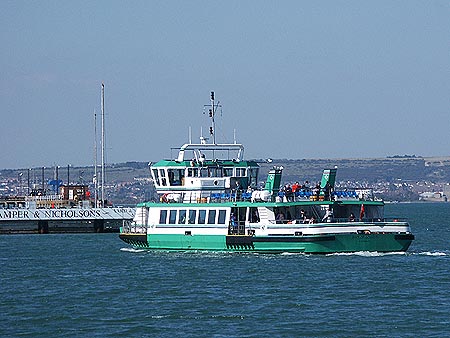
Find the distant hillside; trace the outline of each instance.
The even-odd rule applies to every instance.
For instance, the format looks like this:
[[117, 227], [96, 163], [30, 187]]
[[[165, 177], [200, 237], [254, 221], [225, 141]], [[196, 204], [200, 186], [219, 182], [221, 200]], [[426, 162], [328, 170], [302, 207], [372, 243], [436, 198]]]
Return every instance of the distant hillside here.
[[[264, 180], [268, 172], [273, 166], [284, 166], [283, 180], [287, 182], [308, 180], [313, 182], [320, 179], [323, 169], [338, 167], [337, 180], [342, 181], [365, 181], [369, 183], [376, 183], [381, 181], [390, 182], [400, 179], [404, 181], [421, 181], [450, 182], [450, 157], [431, 158], [411, 157], [392, 157], [390, 158], [346, 159], [276, 159], [270, 164], [263, 160], [257, 160], [261, 165], [260, 180]], [[136, 178], [149, 178], [148, 162], [131, 162], [111, 164], [107, 166], [107, 182], [111, 183], [132, 181]], [[70, 167], [69, 176], [71, 182], [84, 183], [90, 183], [94, 174], [93, 167]], [[0, 180], [18, 180], [20, 172], [23, 183], [27, 181], [28, 169], [2, 169], [0, 173]], [[34, 168], [31, 172], [31, 182], [41, 182], [42, 168]], [[53, 178], [55, 174], [55, 168], [44, 168], [45, 180]], [[67, 168], [63, 167], [58, 171], [59, 179], [67, 181]]]

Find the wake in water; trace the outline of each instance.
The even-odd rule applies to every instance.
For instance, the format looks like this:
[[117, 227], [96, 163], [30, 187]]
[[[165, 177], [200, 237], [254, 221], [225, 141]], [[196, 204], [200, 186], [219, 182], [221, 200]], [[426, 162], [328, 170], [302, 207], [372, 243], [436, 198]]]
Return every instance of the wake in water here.
[[412, 253], [415, 255], [434, 256], [437, 257], [447, 256], [450, 256], [450, 254], [445, 252], [417, 252], [419, 253]]
[[223, 256], [222, 257], [236, 255], [242, 256], [246, 255], [251, 256], [255, 256], [259, 255], [263, 257], [275, 256], [279, 255], [284, 256], [324, 256], [328, 257], [333, 256], [347, 256], [370, 257], [381, 257], [398, 255], [396, 256], [420, 256], [443, 257], [450, 256], [450, 252], [444, 252], [440, 251], [432, 252], [428, 251], [422, 252], [375, 252], [363, 251], [355, 252], [333, 253], [322, 255], [299, 253], [292, 253], [288, 252], [269, 254], [263, 254], [255, 252], [242, 252], [220, 251], [197, 250], [179, 251], [166, 251], [162, 250], [155, 251], [143, 249], [138, 249], [125, 247], [120, 249], [120, 251], [132, 253], [136, 253], [151, 252], [165, 255], [168, 254], [172, 256], [177, 255], [183, 255], [181, 256], [191, 255], [214, 256], [214, 257]]
[[351, 256], [370, 257], [379, 257], [395, 255], [407, 255], [407, 253], [403, 252], [377, 252], [361, 251], [357, 251], [359, 252], [354, 252], [336, 253], [326, 254], [326, 256]]
[[426, 256], [442, 257], [443, 256], [450, 256], [450, 252], [428, 252], [430, 251], [424, 252], [375, 252], [359, 251], [361, 252], [339, 253], [326, 254], [326, 256], [349, 256], [372, 257], [379, 257], [396, 255], [405, 256], [421, 255]]
[[148, 250], [142, 249], [138, 249], [130, 248], [124, 247], [126, 248], [121, 248], [120, 251], [135, 253], [138, 253], [145, 252]]

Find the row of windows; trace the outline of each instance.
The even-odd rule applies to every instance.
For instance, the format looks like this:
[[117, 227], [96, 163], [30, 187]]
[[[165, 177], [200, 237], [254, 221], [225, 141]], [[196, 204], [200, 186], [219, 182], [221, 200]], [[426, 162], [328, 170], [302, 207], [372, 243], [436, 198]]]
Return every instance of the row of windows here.
[[[198, 168], [187, 168], [186, 173], [187, 177], [247, 177], [247, 168], [236, 168], [228, 167], [230, 168], [203, 167]], [[160, 169], [153, 168], [152, 171], [153, 177], [158, 185], [167, 186], [167, 185], [174, 186], [179, 185], [183, 185], [183, 181], [185, 176], [185, 169], [167, 169], [167, 175], [165, 169], [160, 168]], [[250, 174], [251, 180], [256, 182], [257, 178], [258, 170], [257, 168], [250, 168]], [[235, 173], [232, 171], [235, 170]]]
[[160, 218], [159, 223], [162, 224], [225, 224], [226, 220], [226, 210], [214, 210], [216, 209], [206, 210], [202, 209], [198, 210], [164, 210], [164, 209], [160, 211]]

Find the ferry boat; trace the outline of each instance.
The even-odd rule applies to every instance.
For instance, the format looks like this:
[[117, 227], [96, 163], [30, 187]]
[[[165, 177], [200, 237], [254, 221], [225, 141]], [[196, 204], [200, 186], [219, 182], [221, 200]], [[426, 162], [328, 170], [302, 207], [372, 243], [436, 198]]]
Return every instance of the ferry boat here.
[[211, 120], [210, 134], [213, 142], [209, 144], [203, 136], [199, 143], [187, 143], [180, 147], [177, 158], [150, 164], [151, 175], [160, 201], [138, 203], [133, 221], [124, 223], [120, 230], [120, 239], [137, 248], [187, 251], [187, 250], [232, 251], [267, 253], [316, 253], [320, 254], [367, 251], [372, 252], [399, 252], [406, 251], [414, 239], [407, 221], [398, 219], [386, 219], [384, 215], [384, 202], [376, 199], [371, 190], [335, 189], [337, 168], [325, 169], [320, 182], [314, 189], [297, 185], [285, 190], [282, 185], [282, 167], [274, 167], [269, 172], [263, 188], [258, 189], [259, 164], [255, 161], [243, 160], [244, 146], [238, 143], [220, 144], [215, 141], [215, 116], [218, 106], [211, 91], [211, 106], [209, 113]]

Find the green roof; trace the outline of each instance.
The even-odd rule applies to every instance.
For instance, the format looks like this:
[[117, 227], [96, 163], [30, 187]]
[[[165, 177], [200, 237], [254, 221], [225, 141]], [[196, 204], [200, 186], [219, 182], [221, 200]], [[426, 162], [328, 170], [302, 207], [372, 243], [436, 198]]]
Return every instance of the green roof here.
[[[202, 167], [218, 167], [216, 166], [225, 167], [256, 167], [260, 165], [255, 161], [240, 161], [238, 162], [230, 160], [223, 161], [205, 161]], [[179, 162], [174, 160], [161, 160], [151, 165], [154, 167], [191, 167], [191, 161], [183, 161]], [[200, 165], [196, 165], [195, 167], [200, 167]]]

